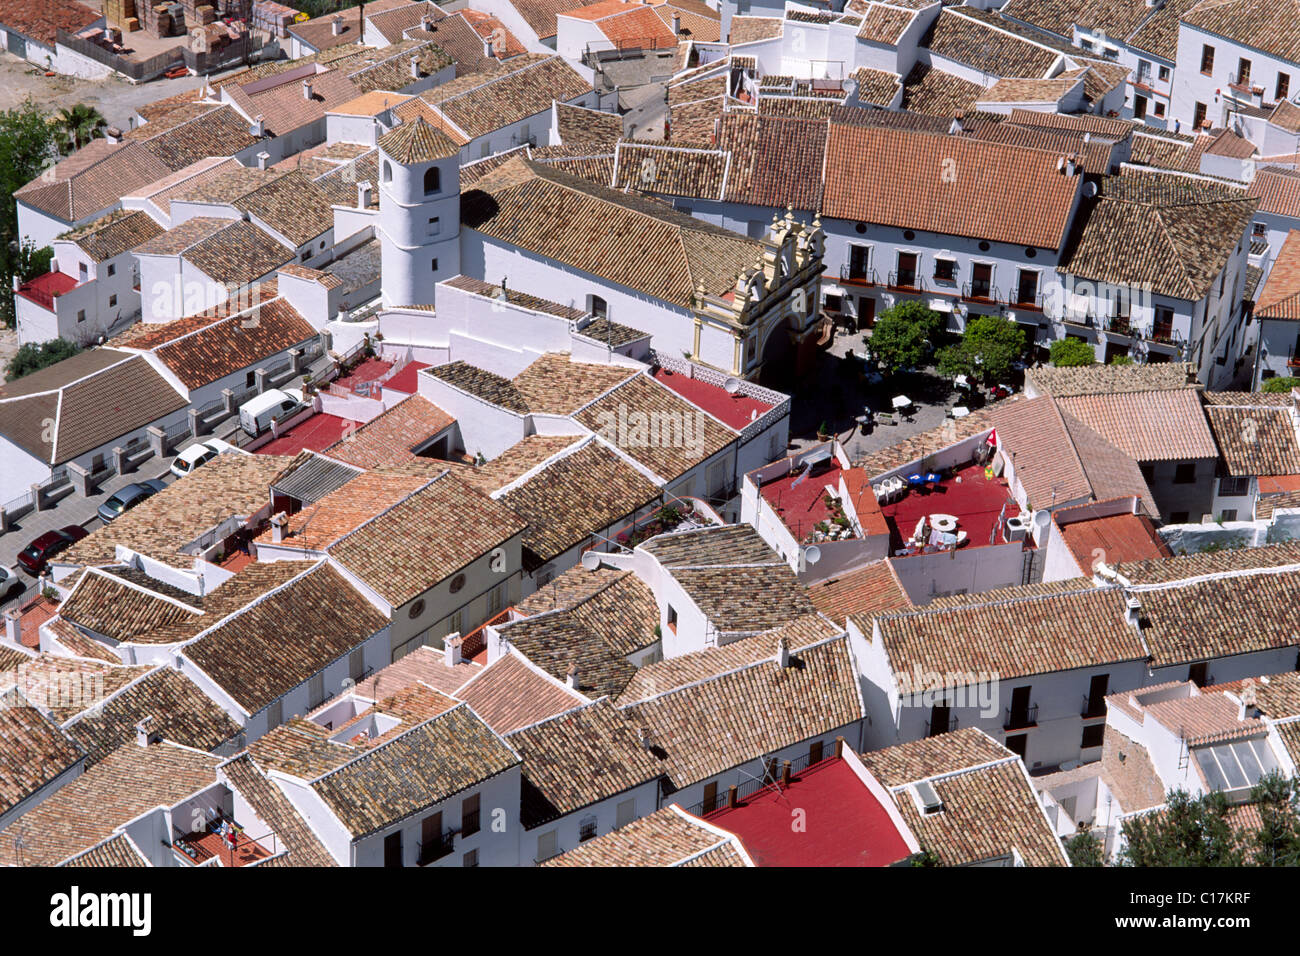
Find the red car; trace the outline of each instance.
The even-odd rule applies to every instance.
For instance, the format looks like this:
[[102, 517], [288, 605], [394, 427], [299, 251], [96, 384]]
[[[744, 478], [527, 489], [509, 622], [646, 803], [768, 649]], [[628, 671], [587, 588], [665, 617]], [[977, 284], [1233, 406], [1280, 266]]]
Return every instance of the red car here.
[[38, 537], [19, 553], [18, 561], [32, 576], [39, 576], [45, 569], [50, 559], [65, 550], [75, 542], [87, 537], [88, 533], [83, 527], [70, 525], [61, 529], [50, 531]]

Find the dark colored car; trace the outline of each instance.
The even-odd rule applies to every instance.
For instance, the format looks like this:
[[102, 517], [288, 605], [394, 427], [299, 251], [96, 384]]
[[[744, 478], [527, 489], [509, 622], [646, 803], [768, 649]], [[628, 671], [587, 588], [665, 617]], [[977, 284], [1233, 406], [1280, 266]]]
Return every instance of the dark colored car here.
[[89, 533], [80, 526], [70, 525], [61, 529], [50, 531], [38, 537], [19, 553], [18, 561], [32, 576], [38, 576], [44, 571], [49, 560], [66, 549], [74, 543], [86, 537]]
[[134, 506], [166, 487], [165, 483], [155, 478], [142, 482], [132, 483], [122, 488], [99, 506], [98, 515], [105, 523], [109, 523]]

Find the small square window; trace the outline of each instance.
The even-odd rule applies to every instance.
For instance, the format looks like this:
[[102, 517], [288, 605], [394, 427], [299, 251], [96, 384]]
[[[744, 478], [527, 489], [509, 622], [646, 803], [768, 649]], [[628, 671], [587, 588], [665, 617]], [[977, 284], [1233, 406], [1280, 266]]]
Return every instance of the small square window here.
[[1081, 742], [1081, 749], [1087, 749], [1099, 747], [1103, 745], [1105, 727], [1105, 723], [1099, 723], [1095, 724], [1087, 725], [1083, 728]]
[[107, 267], [107, 276], [111, 277], [115, 275], [116, 268], [115, 264], [109, 264]]
[[117, 295], [115, 294], [109, 297], [108, 304], [110, 308], [117, 306]]
[[85, 320], [85, 309], [82, 310], [78, 310], [76, 316], [76, 321], [80, 323]]
[[1160, 66], [1158, 72], [1159, 79], [1162, 81], [1168, 81], [1170, 77], [1170, 71], [1168, 67], [1164, 66]]
[[1170, 524], [1183, 524], [1188, 522], [1189, 512], [1185, 511], [1177, 511], [1170, 514]]
[[1196, 467], [1194, 463], [1190, 462], [1179, 463], [1176, 467], [1173, 481], [1176, 484], [1187, 484], [1194, 483], [1196, 479]]
[[941, 281], [953, 281], [955, 277], [955, 261], [947, 259], [936, 258], [935, 263], [935, 270], [934, 279]]
[[1220, 519], [1225, 522], [1236, 521], [1237, 519], [1237, 509], [1225, 509], [1221, 512]]

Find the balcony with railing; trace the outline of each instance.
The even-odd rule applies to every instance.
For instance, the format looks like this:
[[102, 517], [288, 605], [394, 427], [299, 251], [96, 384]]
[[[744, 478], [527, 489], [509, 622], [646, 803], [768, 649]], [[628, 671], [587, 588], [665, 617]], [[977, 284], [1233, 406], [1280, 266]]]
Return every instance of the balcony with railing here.
[[1104, 328], [1108, 333], [1121, 336], [1132, 336], [1133, 332], [1129, 315], [1114, 315], [1106, 317]]
[[877, 272], [873, 269], [862, 268], [849, 265], [841, 265], [840, 278], [842, 283], [869, 287], [876, 286], [879, 282]]
[[1045, 312], [1045, 298], [1043, 293], [1037, 291], [1030, 293], [1021, 290], [1017, 290], [1007, 296], [1006, 304], [1011, 308], [1041, 312]]
[[456, 831], [448, 830], [440, 837], [428, 842], [421, 841], [417, 842], [417, 866], [427, 866], [453, 853]]
[[1094, 698], [1084, 694], [1082, 698], [1081, 717], [1084, 719], [1094, 719], [1106, 717], [1107, 709], [1104, 696]]
[[1037, 726], [1038, 704], [1033, 704], [1023, 708], [1006, 708], [1003, 729], [1009, 731], [1032, 728]]
[[996, 303], [1000, 301], [1001, 297], [999, 290], [990, 280], [972, 279], [971, 281], [963, 285], [961, 295], [964, 300], [989, 303]]
[[1103, 323], [1099, 316], [1086, 309], [1077, 309], [1067, 308], [1062, 312], [1061, 321], [1068, 325], [1072, 325], [1077, 327], [1094, 329], [1102, 327]]
[[957, 730], [959, 725], [957, 716], [949, 715], [946, 720], [942, 719], [926, 721], [926, 737], [935, 736]]
[[892, 290], [915, 293], [925, 291], [925, 283], [923, 278], [917, 275], [915, 268], [908, 270], [899, 270], [888, 274], [887, 286]]

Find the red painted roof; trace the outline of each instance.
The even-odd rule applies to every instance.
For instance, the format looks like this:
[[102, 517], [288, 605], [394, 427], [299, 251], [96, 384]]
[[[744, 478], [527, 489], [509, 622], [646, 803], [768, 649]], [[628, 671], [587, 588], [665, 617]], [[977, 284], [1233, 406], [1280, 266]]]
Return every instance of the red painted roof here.
[[1265, 494], [1300, 490], [1300, 475], [1280, 475], [1276, 476], [1258, 476], [1259, 494]]
[[348, 419], [328, 414], [316, 414], [255, 451], [259, 454], [274, 455], [293, 455], [303, 450], [322, 451], [342, 438], [350, 426], [355, 427], [355, 423]]
[[1112, 565], [1118, 562], [1138, 561], [1171, 557], [1171, 551], [1159, 536], [1149, 518], [1129, 513], [1064, 524], [1061, 528], [1064, 539], [1081, 571], [1089, 574], [1098, 559]]
[[655, 371], [654, 378], [681, 396], [734, 429], [740, 430], [749, 424], [753, 417], [760, 416], [774, 406], [745, 395], [730, 395], [723, 388], [680, 374], [660, 368]]
[[61, 272], [53, 271], [37, 277], [19, 286], [18, 294], [49, 310], [53, 309], [52, 297], [62, 295], [78, 286], [78, 280]]
[[414, 394], [418, 391], [417, 382], [417, 373], [421, 370], [430, 366], [426, 363], [411, 361], [382, 386], [385, 391], [391, 390], [405, 394]]
[[796, 540], [801, 541], [812, 532], [817, 524], [830, 518], [831, 512], [824, 502], [826, 486], [838, 487], [843, 470], [836, 459], [832, 458], [827, 468], [815, 471], [796, 485], [803, 468], [797, 467], [785, 476], [765, 483], [760, 490], [763, 498], [777, 513]]
[[757, 866], [888, 866], [911, 855], [906, 842], [888, 812], [843, 759], [828, 759], [803, 770], [783, 792], [771, 786], [745, 799], [734, 809], [724, 809], [707, 815], [708, 822], [737, 835]]

